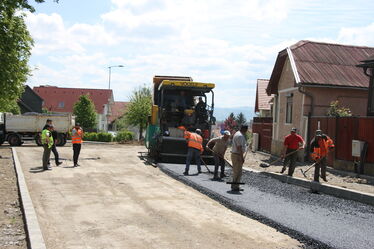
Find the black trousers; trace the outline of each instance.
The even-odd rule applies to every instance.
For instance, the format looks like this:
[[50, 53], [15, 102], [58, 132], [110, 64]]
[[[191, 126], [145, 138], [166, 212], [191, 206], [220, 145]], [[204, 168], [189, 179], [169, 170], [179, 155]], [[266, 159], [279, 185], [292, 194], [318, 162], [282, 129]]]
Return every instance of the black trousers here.
[[73, 156], [74, 166], [78, 164], [78, 160], [81, 148], [81, 144], [73, 144]]
[[[288, 175], [291, 176], [293, 175], [295, 168], [297, 157], [297, 153], [294, 153], [290, 155], [286, 157], [285, 157], [283, 165], [285, 168], [289, 163]], [[296, 149], [287, 149], [286, 154], [288, 154], [292, 152], [296, 151]]]
[[[56, 166], [59, 161], [59, 154], [57, 150], [56, 145], [54, 144], [51, 149], [52, 153], [53, 152], [55, 160]], [[50, 161], [48, 161], [48, 164], [50, 164]]]
[[321, 177], [324, 179], [326, 179], [326, 166], [327, 162], [326, 157], [320, 160], [320, 162], [315, 165], [314, 180], [315, 181], [319, 182], [320, 170], [321, 172]]

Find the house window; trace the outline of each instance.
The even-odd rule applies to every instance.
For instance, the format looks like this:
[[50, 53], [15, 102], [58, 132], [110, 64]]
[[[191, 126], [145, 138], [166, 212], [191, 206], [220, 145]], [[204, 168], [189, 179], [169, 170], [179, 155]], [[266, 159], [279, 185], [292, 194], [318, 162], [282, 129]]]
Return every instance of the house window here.
[[64, 102], [59, 102], [58, 104], [58, 108], [64, 108]]
[[289, 96], [287, 96], [286, 109], [286, 123], [292, 123], [292, 119], [293, 105], [293, 95]]

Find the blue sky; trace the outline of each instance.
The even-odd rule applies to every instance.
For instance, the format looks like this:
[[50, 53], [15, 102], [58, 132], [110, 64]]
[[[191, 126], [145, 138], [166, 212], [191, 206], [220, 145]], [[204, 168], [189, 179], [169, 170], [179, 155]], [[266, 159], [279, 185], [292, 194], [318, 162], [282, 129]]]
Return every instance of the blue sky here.
[[116, 0], [60, 0], [58, 4], [50, 0], [42, 4], [35, 4], [36, 12], [27, 14], [27, 24], [35, 42], [30, 64], [34, 71], [27, 83], [32, 86], [51, 85], [62, 87], [108, 88], [108, 66], [123, 64], [124, 68], [112, 68], [111, 86], [116, 101], [126, 101], [135, 88], [145, 84], [151, 85], [153, 75], [172, 75], [191, 76], [196, 81], [216, 83], [216, 107], [254, 106], [256, 85], [257, 78], [269, 78], [278, 52], [300, 40], [308, 40], [374, 47], [374, 1], [368, 0], [355, 1], [315, 0], [306, 1], [294, 0]]

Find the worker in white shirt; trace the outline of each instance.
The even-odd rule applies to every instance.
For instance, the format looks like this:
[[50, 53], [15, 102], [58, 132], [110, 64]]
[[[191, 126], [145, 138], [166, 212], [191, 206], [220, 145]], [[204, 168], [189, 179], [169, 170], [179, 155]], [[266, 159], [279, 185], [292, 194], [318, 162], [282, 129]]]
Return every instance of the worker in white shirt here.
[[242, 168], [244, 161], [244, 155], [246, 151], [247, 144], [245, 135], [248, 130], [248, 125], [243, 125], [239, 128], [241, 129], [235, 133], [232, 140], [231, 158], [233, 166], [233, 172], [231, 189], [233, 192], [237, 192], [241, 190], [243, 190], [239, 188], [240, 179], [241, 181], [242, 172]]

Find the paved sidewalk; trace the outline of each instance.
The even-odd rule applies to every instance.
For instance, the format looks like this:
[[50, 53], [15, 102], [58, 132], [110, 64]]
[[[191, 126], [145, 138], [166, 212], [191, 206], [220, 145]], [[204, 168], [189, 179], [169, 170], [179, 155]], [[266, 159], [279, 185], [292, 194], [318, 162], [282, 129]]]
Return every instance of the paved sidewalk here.
[[[245, 171], [243, 175], [243, 181], [247, 184], [243, 186], [244, 191], [239, 194], [234, 194], [229, 191], [230, 186], [223, 182], [211, 181], [212, 175], [207, 173], [187, 176], [182, 175], [185, 166], [176, 164], [158, 164], [161, 170], [206, 194], [232, 209], [260, 221], [292, 236], [302, 238], [303, 242], [310, 240], [308, 248], [374, 248], [374, 207], [356, 202], [322, 194], [313, 194], [306, 188], [283, 183], [273, 178], [260, 173]], [[196, 166], [191, 166], [192, 175]], [[227, 174], [232, 174], [230, 169]]]

